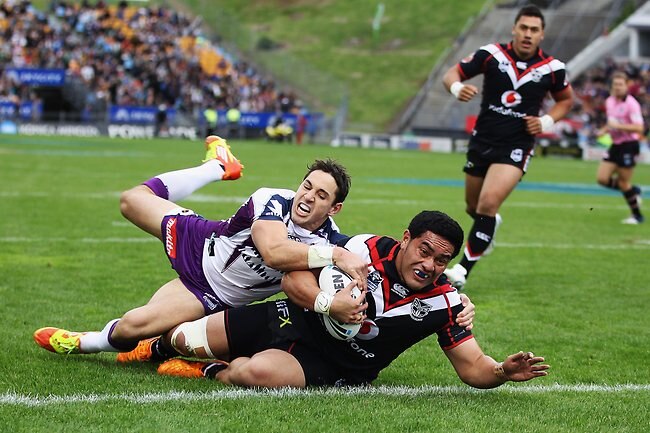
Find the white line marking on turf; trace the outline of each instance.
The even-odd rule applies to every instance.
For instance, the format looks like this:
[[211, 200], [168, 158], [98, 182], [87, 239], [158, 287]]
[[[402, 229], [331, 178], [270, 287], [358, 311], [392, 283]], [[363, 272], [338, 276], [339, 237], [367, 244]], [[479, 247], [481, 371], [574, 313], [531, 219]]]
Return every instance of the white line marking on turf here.
[[[561, 209], [604, 210], [612, 210], [629, 209], [625, 204], [607, 205], [586, 203], [525, 202], [509, 201], [506, 206], [516, 208], [542, 208]], [[12, 198], [19, 197], [50, 197], [91, 199], [120, 198], [120, 192], [72, 193], [25, 192], [5, 191], [0, 191], [0, 197]], [[354, 206], [355, 204], [366, 205], [388, 205], [414, 206], [418, 205], [431, 206], [432, 199], [422, 199], [414, 200], [388, 198], [354, 198], [350, 200], [349, 206]], [[187, 202], [210, 203], [233, 203], [242, 204], [250, 197], [226, 196], [221, 196], [202, 194], [193, 194], [182, 200]]]
[[51, 395], [43, 396], [13, 393], [0, 394], [0, 405], [15, 405], [34, 407], [57, 404], [96, 403], [111, 401], [124, 401], [132, 403], [141, 404], [175, 401], [229, 400], [256, 397], [285, 398], [298, 397], [326, 397], [335, 396], [352, 397], [359, 396], [414, 397], [435, 394], [466, 394], [495, 393], [518, 394], [559, 393], [611, 393], [634, 392], [650, 392], [650, 384], [629, 384], [607, 385], [583, 384], [567, 385], [555, 384], [553, 385], [506, 385], [490, 390], [481, 390], [463, 386], [442, 386], [426, 385], [417, 387], [399, 386], [355, 387], [346, 388], [259, 390], [241, 389], [226, 389], [203, 392], [173, 391], [159, 393], [137, 394], [133, 393], [115, 394], [95, 394]]
[[[632, 249], [641, 250], [645, 250], [650, 249], [650, 240], [646, 239], [639, 239], [629, 243], [619, 244], [571, 244], [549, 243], [519, 243], [497, 242], [496, 247], [501, 248], [524, 249], [554, 249], [563, 250], [574, 249], [597, 250], [628, 250]], [[68, 238], [62, 237], [40, 238], [18, 237], [0, 237], [0, 243], [59, 243], [64, 242], [87, 243], [93, 243], [97, 244], [106, 243], [147, 243], [160, 242], [155, 237], [118, 237], [96, 238]]]

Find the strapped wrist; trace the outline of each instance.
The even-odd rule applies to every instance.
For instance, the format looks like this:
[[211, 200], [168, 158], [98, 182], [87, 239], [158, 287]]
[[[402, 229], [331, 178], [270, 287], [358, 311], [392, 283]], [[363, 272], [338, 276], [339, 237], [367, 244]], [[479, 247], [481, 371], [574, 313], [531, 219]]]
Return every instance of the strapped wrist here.
[[308, 267], [311, 269], [325, 267], [325, 266], [333, 264], [333, 255], [334, 247], [328, 246], [317, 246], [311, 245], [308, 250]]
[[330, 310], [333, 300], [333, 295], [324, 291], [320, 291], [315, 300], [313, 310], [317, 313], [329, 315]]
[[458, 99], [461, 91], [464, 86], [461, 82], [457, 81], [453, 83], [452, 83], [449, 90], [452, 95], [457, 99]]
[[555, 122], [552, 116], [551, 116], [547, 114], [541, 117], [540, 116], [540, 120], [542, 131], [543, 132], [550, 132]]

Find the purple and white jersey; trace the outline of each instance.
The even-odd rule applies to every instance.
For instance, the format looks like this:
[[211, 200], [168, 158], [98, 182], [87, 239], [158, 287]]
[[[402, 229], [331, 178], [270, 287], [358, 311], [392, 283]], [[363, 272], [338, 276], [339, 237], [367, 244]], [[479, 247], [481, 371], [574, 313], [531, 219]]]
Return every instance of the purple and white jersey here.
[[295, 225], [291, 219], [291, 207], [296, 192], [285, 189], [262, 188], [253, 193], [250, 197], [231, 218], [224, 222], [222, 229], [205, 239], [202, 260], [203, 272], [209, 284], [221, 300], [234, 307], [245, 305], [251, 302], [264, 299], [281, 291], [280, 284], [283, 273], [266, 265], [253, 243], [251, 232], [252, 224], [259, 219], [283, 222], [288, 229], [288, 237], [292, 240], [309, 245], [319, 245], [324, 246], [333, 245], [346, 236], [342, 235], [331, 217], [327, 219], [321, 227], [313, 232]]

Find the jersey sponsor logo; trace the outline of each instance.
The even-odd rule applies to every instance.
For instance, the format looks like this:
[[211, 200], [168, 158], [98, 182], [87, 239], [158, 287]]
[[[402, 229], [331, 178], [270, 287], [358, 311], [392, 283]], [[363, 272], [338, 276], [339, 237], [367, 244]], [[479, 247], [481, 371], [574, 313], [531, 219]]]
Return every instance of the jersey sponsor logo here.
[[202, 297], [206, 305], [210, 311], [214, 311], [221, 305], [215, 297], [209, 294], [205, 293], [204, 292], [203, 297]]
[[532, 81], [536, 83], [538, 83], [542, 80], [543, 76], [543, 75], [537, 68], [533, 68], [529, 73]]
[[485, 233], [478, 231], [480, 232], [476, 232], [475, 237], [482, 240], [486, 242], [490, 242], [491, 238], [490, 236]]
[[167, 256], [175, 260], [176, 256], [176, 246], [177, 242], [176, 227], [176, 218], [169, 218], [166, 224], [166, 235], [165, 244]]
[[361, 347], [359, 345], [354, 339], [350, 340], [349, 339], [349, 344], [353, 351], [354, 351], [362, 356], [362, 357], [367, 358], [374, 358], [375, 354], [371, 352], [369, 352]]
[[408, 291], [405, 287], [398, 283], [396, 283], [392, 285], [391, 291], [401, 297], [404, 298], [408, 295]]
[[512, 107], [516, 106], [520, 104], [522, 100], [522, 96], [517, 92], [512, 90], [508, 90], [502, 94], [501, 99], [502, 104], [507, 107]]
[[282, 328], [287, 325], [292, 325], [289, 310], [287, 304], [285, 300], [276, 301], [276, 306], [278, 313], [279, 324], [279, 328]]
[[527, 114], [515, 111], [510, 108], [505, 108], [500, 106], [496, 106], [493, 104], [489, 104], [488, 109], [497, 113], [501, 114], [505, 116], [509, 116], [517, 118], [524, 118]]
[[511, 160], [515, 162], [521, 162], [523, 158], [523, 150], [521, 149], [513, 149], [510, 155]]
[[366, 340], [370, 340], [378, 336], [379, 332], [379, 328], [373, 320], [366, 319], [363, 323], [359, 331], [355, 337], [355, 339]]
[[368, 290], [371, 292], [375, 292], [380, 286], [383, 281], [383, 278], [380, 273], [376, 270], [374, 270], [368, 274], [367, 281]]
[[425, 316], [431, 311], [433, 307], [429, 305], [424, 303], [419, 299], [415, 298], [411, 305], [411, 309], [410, 316], [413, 320], [418, 321], [422, 321]]

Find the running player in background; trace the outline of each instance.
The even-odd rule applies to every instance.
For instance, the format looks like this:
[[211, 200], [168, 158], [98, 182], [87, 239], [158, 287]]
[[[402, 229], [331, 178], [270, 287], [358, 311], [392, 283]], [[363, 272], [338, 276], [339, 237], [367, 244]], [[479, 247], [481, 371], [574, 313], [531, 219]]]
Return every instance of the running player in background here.
[[[535, 135], [550, 131], [554, 123], [565, 116], [573, 105], [573, 93], [567, 80], [564, 64], [541, 50], [539, 46], [544, 37], [545, 17], [536, 6], [526, 6], [518, 12], [512, 30], [513, 40], [506, 44], [495, 43], [486, 45], [448, 70], [443, 78], [443, 84], [459, 101], [467, 102], [479, 94], [476, 86], [461, 82], [483, 73], [483, 92], [480, 112], [469, 142], [467, 161], [464, 167], [466, 212], [475, 220], [468, 235], [463, 257], [459, 263], [445, 271], [452, 284], [459, 289], [463, 287], [470, 272], [480, 258], [491, 251], [494, 235], [501, 221], [498, 210], [524, 175], [534, 151]], [[544, 116], [539, 116], [543, 101], [549, 91], [555, 103]]]
[[631, 216], [621, 221], [625, 224], [638, 224], [645, 221], [640, 209], [641, 199], [641, 189], [631, 183], [637, 158], [640, 152], [639, 136], [644, 133], [644, 120], [639, 102], [632, 96], [628, 94], [627, 75], [623, 72], [613, 72], [611, 80], [610, 95], [605, 102], [607, 118], [607, 124], [596, 133], [600, 136], [609, 133], [613, 143], [604, 156], [598, 168], [597, 180], [600, 185], [616, 190], [620, 190], [631, 211]]

